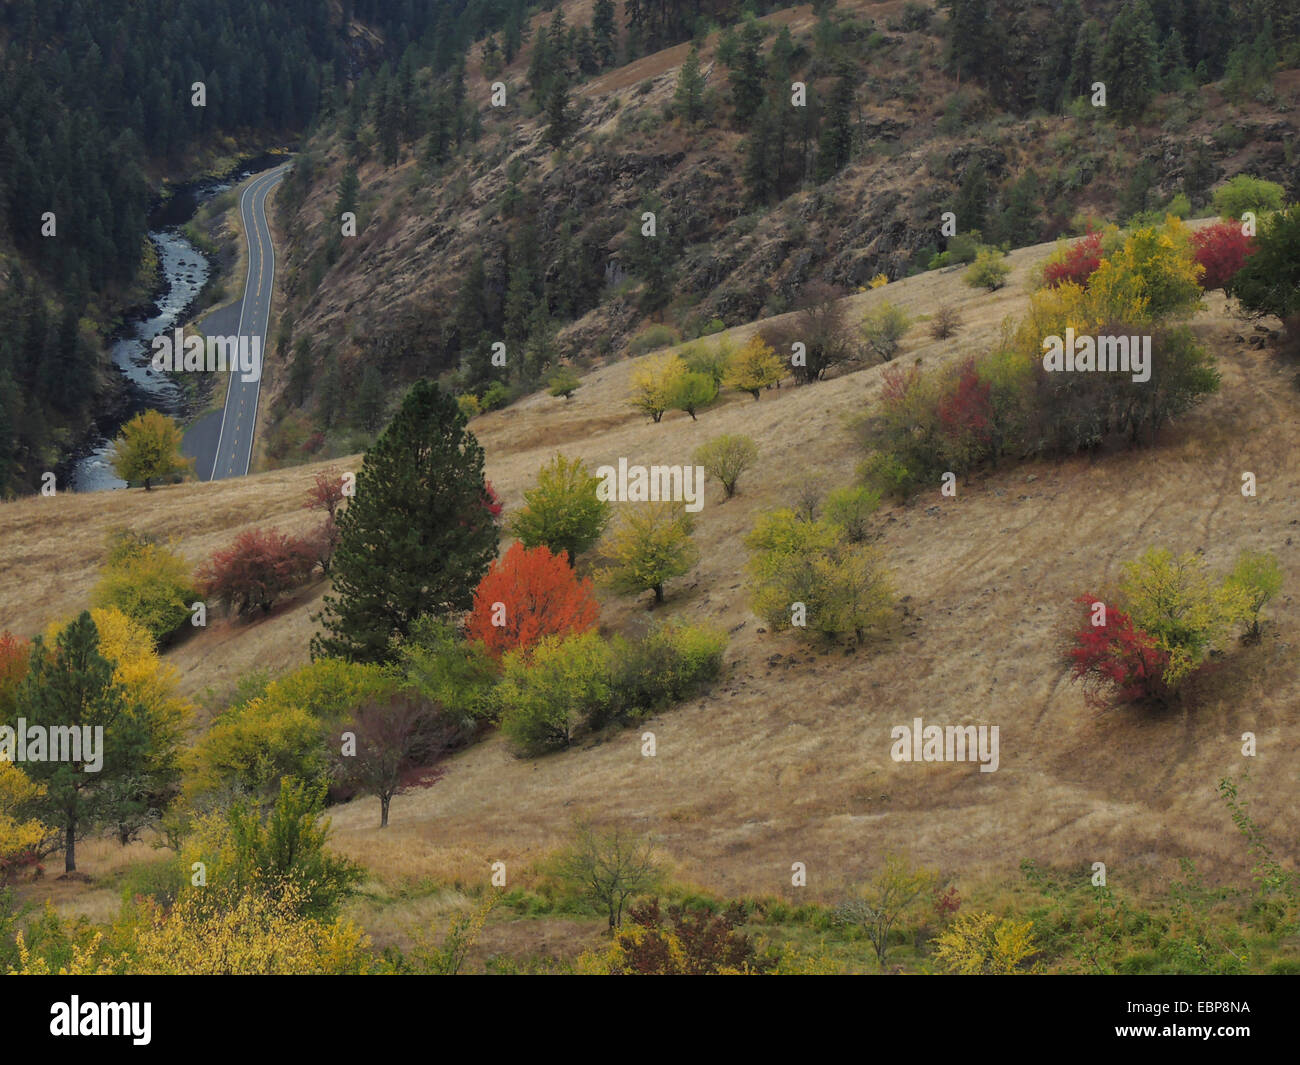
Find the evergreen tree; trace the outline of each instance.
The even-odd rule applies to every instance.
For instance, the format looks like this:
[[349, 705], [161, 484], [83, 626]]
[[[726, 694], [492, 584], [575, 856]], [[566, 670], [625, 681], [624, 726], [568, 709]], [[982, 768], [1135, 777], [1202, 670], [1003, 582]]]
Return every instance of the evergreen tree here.
[[1096, 20], [1088, 19], [1080, 26], [1074, 46], [1067, 91], [1072, 98], [1091, 94], [1093, 85], [1100, 73], [1103, 48], [1103, 42], [1101, 26]]
[[1107, 85], [1107, 103], [1121, 116], [1130, 118], [1141, 115], [1159, 87], [1159, 59], [1154, 19], [1146, 0], [1129, 0], [1111, 23], [1102, 57], [1102, 79]]
[[975, 230], [983, 233], [986, 229], [988, 190], [988, 184], [986, 168], [982, 162], [976, 162], [967, 168], [960, 185], [954, 209], [957, 219], [957, 227], [960, 232]]
[[697, 46], [693, 41], [679, 73], [674, 96], [677, 111], [689, 125], [695, 122], [701, 117], [703, 107], [704, 79], [701, 73]]
[[[130, 785], [146, 773], [151, 756], [160, 761], [167, 752], [151, 751], [147, 709], [130, 699], [127, 690], [114, 679], [114, 665], [99, 653], [99, 633], [89, 612], [84, 611], [57, 635], [54, 648], [48, 650], [39, 636], [33, 642], [30, 669], [19, 690], [16, 702], [17, 716], [24, 720], [30, 739], [23, 772], [46, 789], [33, 810], [39, 820], [60, 828], [64, 837], [65, 871], [76, 872], [76, 841], [95, 826], [116, 821], [128, 801], [134, 805], [138, 790]], [[46, 747], [46, 760], [33, 760], [30, 735], [37, 726], [51, 738], [61, 730], [74, 729], [79, 740], [72, 752], [81, 756], [75, 760], [52, 760], [53, 749]], [[85, 728], [92, 730], [87, 745]]]
[[603, 68], [615, 65], [616, 55], [617, 31], [615, 21], [615, 9], [613, 0], [596, 0], [593, 11], [592, 32], [599, 62]]
[[393, 637], [405, 637], [416, 619], [426, 614], [450, 616], [470, 609], [474, 590], [496, 553], [497, 531], [487, 506], [482, 447], [465, 428], [465, 417], [454, 398], [429, 381], [419, 381], [409, 390], [397, 414], [365, 457], [356, 485], [356, 496], [338, 518], [340, 542], [332, 563], [333, 593], [325, 597], [324, 625], [327, 631], [312, 640], [313, 657], [341, 657], [355, 661], [388, 661], [394, 656]]
[[765, 68], [761, 54], [762, 32], [755, 19], [751, 16], [746, 18], [738, 36], [736, 60], [729, 73], [733, 104], [738, 122], [743, 126], [747, 126], [762, 104]]
[[1030, 169], [1010, 189], [1006, 205], [999, 218], [997, 229], [997, 240], [1012, 247], [1023, 247], [1037, 242], [1040, 236], [1041, 220], [1038, 204], [1041, 191], [1039, 178], [1035, 170]]
[[993, 29], [988, 0], [940, 0], [940, 5], [949, 11], [947, 53], [949, 65], [959, 77], [966, 76], [973, 77], [994, 64]]
[[547, 109], [548, 124], [546, 132], [546, 141], [556, 148], [562, 148], [573, 131], [575, 123], [571, 108], [567, 76], [562, 74], [554, 78], [547, 102]]
[[852, 111], [855, 94], [855, 82], [850, 71], [846, 68], [837, 80], [828, 105], [824, 124], [821, 133], [817, 162], [817, 181], [826, 181], [850, 161], [852, 149]]

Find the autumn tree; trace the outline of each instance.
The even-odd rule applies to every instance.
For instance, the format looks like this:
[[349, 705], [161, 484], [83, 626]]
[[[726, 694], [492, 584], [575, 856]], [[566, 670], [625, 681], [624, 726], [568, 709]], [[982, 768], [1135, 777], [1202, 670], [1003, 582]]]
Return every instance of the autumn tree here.
[[1008, 975], [1024, 972], [1024, 963], [1038, 951], [1032, 936], [1032, 921], [1021, 921], [1010, 917], [1000, 918], [993, 914], [972, 912], [960, 915], [936, 938], [935, 959], [945, 972], [962, 975]]
[[113, 467], [118, 477], [128, 482], [143, 481], [146, 491], [151, 490], [152, 482], [191, 469], [193, 462], [181, 455], [182, 432], [174, 421], [158, 411], [148, 410], [135, 416], [122, 427], [121, 435], [114, 441]]
[[341, 535], [338, 524], [338, 516], [347, 498], [347, 481], [340, 472], [332, 468], [316, 473], [313, 485], [308, 489], [304, 508], [322, 513], [323, 517], [320, 525], [305, 540], [314, 558], [326, 575], [330, 572], [333, 555], [337, 548]]
[[842, 302], [843, 292], [840, 288], [821, 282], [810, 282], [801, 292], [796, 302], [797, 311], [789, 323], [767, 331], [763, 338], [780, 351], [792, 351], [791, 366], [796, 380], [802, 384], [822, 380], [827, 372], [845, 362], [855, 359], [857, 354], [845, 322], [845, 309]]
[[488, 505], [481, 446], [465, 428], [465, 418], [454, 398], [429, 381], [419, 381], [409, 390], [400, 408], [374, 446], [366, 454], [353, 498], [338, 518], [341, 537], [333, 562], [333, 593], [325, 597], [324, 633], [312, 639], [312, 655], [341, 657], [359, 661], [386, 661], [394, 657], [393, 638], [406, 636], [415, 620], [425, 614], [446, 615], [470, 609], [473, 591], [496, 553], [498, 531]]
[[714, 402], [718, 394], [718, 387], [714, 379], [708, 374], [691, 372], [687, 372], [677, 377], [673, 384], [669, 399], [670, 408], [686, 412], [694, 422], [698, 411]]
[[689, 572], [698, 559], [698, 550], [691, 539], [692, 515], [679, 503], [662, 501], [629, 504], [618, 525], [601, 551], [605, 562], [604, 578], [615, 591], [634, 595], [647, 590], [653, 590], [656, 604], [664, 602], [664, 582]]
[[545, 636], [585, 632], [594, 627], [599, 614], [590, 579], [579, 579], [563, 555], [554, 555], [545, 544], [530, 549], [516, 541], [502, 559], [494, 563], [476, 589], [473, 609], [466, 624], [466, 637], [471, 640], [482, 640], [490, 654], [499, 660], [507, 651], [530, 648]]
[[1192, 233], [1191, 238], [1196, 262], [1205, 270], [1198, 280], [1204, 290], [1224, 289], [1256, 249], [1252, 239], [1243, 233], [1241, 223], [1221, 221], [1204, 227]]
[[575, 564], [577, 556], [587, 551], [598, 541], [610, 519], [611, 505], [597, 493], [602, 480], [590, 472], [581, 458], [569, 459], [559, 453], [539, 471], [536, 485], [524, 493], [525, 506], [512, 519], [508, 529], [527, 548], [545, 546], [556, 555], [565, 554], [570, 566]]
[[302, 584], [310, 574], [315, 561], [313, 548], [303, 541], [278, 531], [256, 528], [240, 533], [229, 548], [216, 551], [197, 573], [205, 597], [214, 598], [239, 615], [244, 616], [258, 609], [268, 614], [276, 600], [286, 592]]
[[727, 499], [733, 498], [740, 476], [757, 461], [758, 453], [756, 443], [747, 436], [732, 434], [723, 434], [707, 442], [696, 450], [694, 457], [696, 463], [702, 467], [707, 475], [719, 481], [723, 488]]
[[429, 768], [451, 751], [459, 736], [459, 728], [433, 705], [416, 694], [398, 692], [385, 699], [365, 701], [344, 728], [340, 750], [335, 762], [335, 771], [340, 784], [379, 799], [381, 807], [380, 828], [387, 827], [392, 798], [400, 791], [407, 773], [418, 767]]
[[785, 376], [786, 366], [762, 335], [754, 333], [732, 358], [723, 382], [727, 387], [750, 393], [756, 401], [760, 399], [760, 392], [776, 384]]
[[111, 537], [109, 555], [91, 595], [93, 605], [115, 607], [144, 627], [155, 642], [164, 642], [189, 619], [191, 608], [197, 594], [189, 564], [179, 555], [163, 545], [119, 533]]
[[675, 352], [646, 358], [632, 374], [632, 390], [629, 396], [629, 402], [633, 408], [649, 416], [654, 423], [659, 423], [664, 412], [671, 409], [679, 380], [687, 373], [686, 364]]

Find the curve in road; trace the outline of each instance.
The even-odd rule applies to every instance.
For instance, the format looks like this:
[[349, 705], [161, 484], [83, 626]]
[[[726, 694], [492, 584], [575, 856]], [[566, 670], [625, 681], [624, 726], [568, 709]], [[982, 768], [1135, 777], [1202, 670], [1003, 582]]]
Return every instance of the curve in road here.
[[[248, 245], [248, 268], [237, 333], [238, 337], [258, 338], [262, 353], [262, 372], [265, 368], [268, 328], [275, 273], [275, 255], [265, 211], [266, 197], [282, 179], [288, 168], [287, 164], [256, 177], [247, 184], [240, 198], [240, 214]], [[250, 465], [262, 373], [250, 381], [237, 371], [231, 371], [210, 479], [216, 480], [247, 475]]]

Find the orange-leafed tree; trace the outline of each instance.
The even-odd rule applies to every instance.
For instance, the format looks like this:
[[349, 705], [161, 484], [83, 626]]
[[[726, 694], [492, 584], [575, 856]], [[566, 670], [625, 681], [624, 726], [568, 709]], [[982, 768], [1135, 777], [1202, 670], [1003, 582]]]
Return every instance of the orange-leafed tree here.
[[14, 694], [27, 672], [30, 656], [31, 646], [27, 641], [6, 630], [0, 634], [0, 721], [8, 717], [7, 711], [12, 708]]
[[553, 553], [543, 544], [529, 550], [516, 541], [502, 559], [495, 561], [476, 589], [473, 608], [466, 626], [469, 640], [482, 640], [493, 657], [499, 659], [508, 651], [518, 648], [530, 648], [545, 636], [586, 632], [595, 625], [599, 612], [590, 579], [579, 579], [569, 565], [566, 552]]

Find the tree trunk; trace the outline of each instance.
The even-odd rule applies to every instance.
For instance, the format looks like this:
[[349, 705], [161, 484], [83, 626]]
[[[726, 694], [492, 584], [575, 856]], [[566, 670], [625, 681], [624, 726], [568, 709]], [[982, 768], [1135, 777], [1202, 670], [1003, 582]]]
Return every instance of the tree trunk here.
[[381, 828], [387, 827], [389, 816], [389, 810], [391, 799], [391, 795], [380, 795], [381, 807]]
[[151, 490], [151, 478], [146, 477], [144, 482], [144, 486], [147, 492]]
[[663, 585], [661, 583], [655, 585], [653, 589], [655, 594], [655, 600], [656, 604], [661, 604], [664, 600]]
[[72, 873], [76, 871], [75, 843], [76, 822], [72, 821], [67, 826], [65, 832], [65, 873]]

